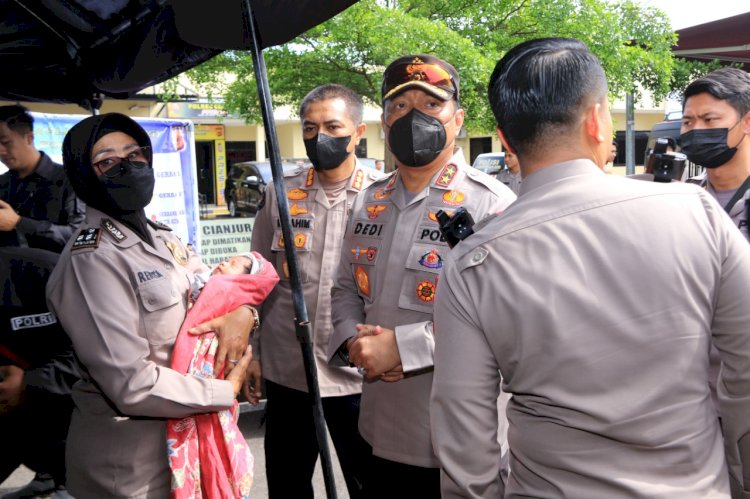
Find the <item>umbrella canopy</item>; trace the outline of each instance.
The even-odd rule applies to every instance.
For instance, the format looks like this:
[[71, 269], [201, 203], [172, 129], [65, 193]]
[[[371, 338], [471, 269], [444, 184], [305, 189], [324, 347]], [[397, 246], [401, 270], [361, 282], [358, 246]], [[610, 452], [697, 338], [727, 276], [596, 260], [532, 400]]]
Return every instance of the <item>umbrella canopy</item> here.
[[735, 62], [742, 63], [745, 70], [750, 70], [750, 20], [750, 12], [682, 29], [677, 31], [679, 37], [678, 43], [673, 49], [673, 53], [677, 56], [697, 60], [709, 60], [718, 59], [725, 62]]
[[[0, 0], [0, 98], [10, 100], [74, 103], [91, 110], [100, 96], [127, 98], [145, 88], [166, 80], [209, 59], [226, 49], [248, 49], [251, 44], [245, 24], [247, 17], [242, 0], [217, 0], [210, 2], [151, 0], [39, 0], [32, 2], [21, 0]], [[263, 48], [284, 43], [348, 7], [357, 0], [250, 0]]]

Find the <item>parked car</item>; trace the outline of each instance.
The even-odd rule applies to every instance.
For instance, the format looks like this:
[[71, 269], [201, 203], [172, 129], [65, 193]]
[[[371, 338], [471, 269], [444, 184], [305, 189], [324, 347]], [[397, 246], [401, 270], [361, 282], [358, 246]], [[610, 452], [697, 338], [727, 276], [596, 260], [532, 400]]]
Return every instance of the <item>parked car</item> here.
[[487, 153], [479, 154], [475, 159], [471, 166], [492, 176], [497, 176], [498, 173], [506, 168], [505, 159], [505, 152], [493, 152], [491, 153]]
[[[251, 161], [233, 164], [227, 177], [224, 194], [230, 216], [235, 217], [244, 214], [252, 214], [256, 213], [266, 187], [272, 180], [271, 166], [270, 162], [263, 162]], [[282, 162], [283, 171], [287, 172], [300, 168], [294, 163]]]

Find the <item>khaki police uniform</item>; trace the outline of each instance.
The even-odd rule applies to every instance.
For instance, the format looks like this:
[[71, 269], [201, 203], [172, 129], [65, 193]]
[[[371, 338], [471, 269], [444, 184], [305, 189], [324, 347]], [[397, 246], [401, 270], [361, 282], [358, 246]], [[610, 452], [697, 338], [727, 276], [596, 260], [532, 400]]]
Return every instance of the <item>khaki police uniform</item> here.
[[334, 333], [329, 344], [328, 356], [332, 365], [343, 365], [345, 361], [340, 354], [341, 345], [356, 332], [356, 323], [374, 324], [394, 330], [406, 379], [391, 383], [380, 381], [363, 384], [359, 429], [372, 448], [375, 455], [392, 461], [423, 467], [439, 467], [430, 442], [429, 421], [429, 395], [431, 387], [434, 343], [432, 331], [433, 302], [444, 260], [449, 248], [439, 230], [436, 215], [437, 210], [453, 211], [463, 205], [477, 221], [490, 214], [502, 211], [515, 200], [515, 196], [506, 186], [482, 172], [466, 165], [461, 151], [457, 150], [446, 166], [439, 171], [424, 190], [407, 202], [405, 190], [397, 172], [373, 184], [355, 200], [344, 239], [341, 262], [332, 291]]
[[[507, 408], [511, 474], [504, 497], [557, 497], [596, 498], [669, 497], [692, 498], [729, 497], [728, 463], [737, 482], [750, 479], [750, 334], [750, 306], [750, 248], [719, 206], [706, 192], [689, 185], [636, 182], [605, 174], [587, 159], [550, 166], [525, 178], [519, 200], [501, 216], [490, 220], [450, 255], [436, 301], [435, 377], [431, 404], [433, 441], [443, 469], [443, 497], [497, 497], [499, 445], [486, 436], [495, 429], [498, 380], [512, 396]], [[718, 385], [727, 455], [709, 392], [709, 349], [713, 341], [722, 356], [724, 376]]]
[[[318, 380], [322, 397], [339, 396], [360, 393], [362, 377], [351, 367], [328, 367], [326, 351], [332, 330], [330, 290], [334, 273], [340, 260], [341, 246], [348, 213], [356, 195], [376, 179], [382, 177], [380, 173], [357, 164], [345, 192], [330, 203], [314, 168], [299, 168], [286, 174], [284, 180], [292, 223], [293, 243], [295, 247], [305, 301], [312, 327], [313, 348], [318, 370]], [[266, 189], [264, 207], [258, 213], [253, 227], [252, 248], [276, 265], [280, 280], [260, 309], [262, 319], [260, 328], [253, 340], [254, 354], [260, 355], [263, 377], [283, 386], [307, 392], [306, 376], [294, 325], [294, 308], [275, 191], [272, 182]]]
[[79, 499], [112, 497], [161, 498], [169, 496], [170, 474], [168, 468], [165, 418], [181, 418], [196, 413], [222, 410], [231, 406], [234, 400], [232, 385], [227, 381], [186, 376], [168, 368], [175, 339], [186, 314], [188, 293], [193, 271], [206, 270], [197, 257], [189, 256], [186, 247], [166, 226], [154, 223], [148, 227], [154, 242], [154, 248], [146, 243], [125, 225], [88, 206], [87, 222], [69, 241], [47, 285], [48, 304], [70, 337], [83, 367], [83, 379], [73, 389], [74, 409], [67, 444], [68, 490]]
[[[728, 211], [729, 215], [745, 237], [750, 243], [750, 233], [748, 225], [748, 213], [749, 215], [748, 205], [750, 205], [750, 189], [747, 189], [741, 199], [735, 202]], [[703, 175], [702, 177], [691, 178], [689, 182], [698, 184], [705, 189], [709, 189], [707, 176]]]

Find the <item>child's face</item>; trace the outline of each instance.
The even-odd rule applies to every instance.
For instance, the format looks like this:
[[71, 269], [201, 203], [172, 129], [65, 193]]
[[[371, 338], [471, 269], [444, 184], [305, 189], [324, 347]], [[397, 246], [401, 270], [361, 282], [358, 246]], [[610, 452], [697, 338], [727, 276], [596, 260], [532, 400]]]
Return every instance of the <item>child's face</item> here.
[[211, 273], [211, 275], [224, 274], [242, 274], [247, 273], [252, 263], [250, 259], [244, 256], [235, 256], [218, 264], [215, 269]]

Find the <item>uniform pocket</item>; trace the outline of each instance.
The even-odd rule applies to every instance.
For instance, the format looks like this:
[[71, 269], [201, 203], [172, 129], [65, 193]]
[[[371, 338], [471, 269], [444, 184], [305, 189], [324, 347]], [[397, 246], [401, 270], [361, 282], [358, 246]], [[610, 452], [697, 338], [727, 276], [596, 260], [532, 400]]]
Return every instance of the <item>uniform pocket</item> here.
[[399, 298], [399, 307], [404, 309], [427, 313], [432, 313], [434, 301], [439, 275], [424, 271], [405, 270], [405, 275], [402, 281], [402, 286]]
[[[301, 231], [297, 231], [293, 230], [292, 232], [301, 282], [305, 283], [310, 281], [310, 273], [309, 271], [313, 238], [313, 232], [305, 230]], [[274, 232], [274, 236], [271, 249], [275, 256], [276, 269], [279, 276], [282, 280], [290, 280], [290, 272], [286, 257], [285, 244], [281, 229], [279, 229]]]
[[154, 279], [139, 285], [138, 289], [141, 305], [144, 310], [143, 319], [146, 335], [149, 343], [158, 345], [174, 340], [184, 316], [185, 310], [177, 305], [183, 300], [181, 295], [176, 289], [170, 279], [164, 278]]

